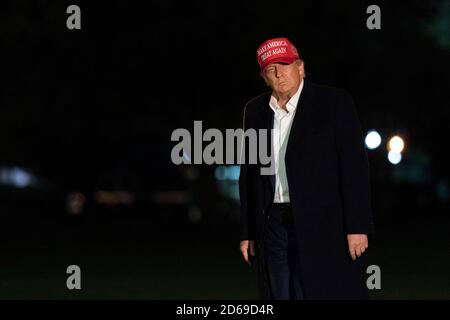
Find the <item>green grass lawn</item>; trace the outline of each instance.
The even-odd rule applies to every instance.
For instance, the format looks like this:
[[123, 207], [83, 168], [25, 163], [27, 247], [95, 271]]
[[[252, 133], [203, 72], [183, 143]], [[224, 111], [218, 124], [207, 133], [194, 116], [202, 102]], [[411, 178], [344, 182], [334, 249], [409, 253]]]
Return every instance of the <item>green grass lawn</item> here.
[[[184, 232], [182, 240], [174, 238], [176, 231], [164, 231], [157, 234], [155, 230], [133, 222], [121, 222], [100, 227], [96, 226], [81, 234], [77, 228], [52, 225], [30, 232], [25, 240], [17, 237], [2, 242], [0, 273], [0, 299], [257, 299], [255, 271], [244, 264], [240, 255], [235, 231], [228, 232], [226, 228], [237, 228], [232, 224], [217, 225], [202, 233], [202, 226]], [[413, 224], [400, 229], [386, 227], [378, 232], [377, 237], [370, 245], [369, 258], [370, 263], [380, 265], [382, 290], [371, 290], [371, 299], [450, 299], [450, 250], [448, 233], [444, 232], [447, 227], [446, 221], [437, 219], [420, 224]], [[67, 290], [66, 285], [66, 267], [72, 264], [81, 266], [82, 290]]]

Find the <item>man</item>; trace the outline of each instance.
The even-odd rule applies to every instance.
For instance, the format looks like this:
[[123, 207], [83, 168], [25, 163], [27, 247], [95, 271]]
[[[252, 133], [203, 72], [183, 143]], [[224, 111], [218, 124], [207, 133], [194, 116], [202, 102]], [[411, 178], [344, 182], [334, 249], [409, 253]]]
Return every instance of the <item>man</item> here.
[[241, 236], [240, 249], [245, 261], [251, 265], [253, 261], [257, 264], [259, 294], [262, 299], [368, 299], [363, 253], [368, 249], [368, 235], [374, 233], [371, 209], [368, 161], [360, 125], [351, 96], [342, 90], [315, 84], [305, 79], [304, 64], [293, 44], [286, 38], [276, 38], [264, 42], [257, 50], [257, 58], [263, 79], [272, 90], [253, 99], [247, 103], [244, 112], [244, 128], [273, 130], [273, 136], [269, 135], [267, 146], [271, 153], [275, 169], [275, 175], [262, 175], [260, 169], [269, 165], [245, 163], [241, 165], [239, 184], [241, 204]]

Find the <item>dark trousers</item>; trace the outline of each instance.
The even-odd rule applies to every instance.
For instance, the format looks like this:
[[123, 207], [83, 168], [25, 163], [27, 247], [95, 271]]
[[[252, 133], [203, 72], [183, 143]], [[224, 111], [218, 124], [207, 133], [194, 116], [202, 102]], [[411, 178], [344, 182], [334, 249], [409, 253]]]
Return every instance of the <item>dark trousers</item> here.
[[297, 243], [291, 208], [289, 204], [280, 204], [274, 203], [271, 210], [266, 231], [265, 244], [265, 250], [266, 270], [269, 282], [269, 286], [272, 300], [303, 300], [304, 298], [301, 287], [300, 277], [298, 273], [299, 265], [298, 245]]

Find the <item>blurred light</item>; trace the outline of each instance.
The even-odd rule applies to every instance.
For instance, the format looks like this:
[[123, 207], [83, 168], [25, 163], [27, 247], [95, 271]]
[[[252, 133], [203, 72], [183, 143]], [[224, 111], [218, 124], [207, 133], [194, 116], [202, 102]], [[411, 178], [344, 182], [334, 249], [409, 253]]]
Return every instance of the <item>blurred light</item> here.
[[374, 149], [378, 147], [381, 143], [381, 138], [378, 132], [374, 130], [372, 130], [366, 135], [365, 142], [366, 146], [370, 149]]
[[9, 167], [2, 167], [0, 170], [0, 183], [5, 185], [9, 185], [13, 186], [17, 188], [24, 188], [32, 185], [35, 179], [33, 175], [27, 171], [21, 168], [17, 167], [7, 168]]
[[32, 179], [31, 175], [27, 172], [19, 168], [16, 167], [11, 170], [10, 175], [12, 185], [13, 185], [19, 188], [23, 188], [29, 186], [31, 183], [31, 179]]
[[223, 166], [218, 166], [217, 168], [216, 166], [215, 173], [215, 178], [220, 181], [226, 180], [225, 179], [225, 167]]
[[220, 181], [228, 180], [235, 181], [239, 180], [240, 172], [240, 166], [236, 165], [232, 165], [234, 166], [218, 166], [215, 170], [215, 178]]
[[66, 207], [68, 212], [72, 215], [79, 215], [82, 213], [86, 200], [86, 198], [82, 193], [78, 192], [72, 192], [67, 196], [67, 200]]
[[157, 191], [152, 194], [152, 201], [158, 204], [185, 204], [190, 202], [192, 197], [191, 196], [188, 192], [182, 191]]
[[401, 161], [402, 157], [401, 153], [399, 152], [395, 152], [391, 150], [388, 154], [388, 158], [389, 162], [395, 165], [397, 164]]
[[219, 191], [224, 197], [235, 201], [239, 201], [239, 186], [238, 182], [240, 174], [240, 165], [232, 165], [228, 166], [222, 165], [215, 168], [215, 176], [218, 185]]
[[120, 205], [126, 205], [130, 206], [134, 204], [135, 200], [135, 197], [133, 193], [126, 191], [96, 191], [94, 194], [94, 198], [97, 203], [113, 206]]
[[404, 144], [403, 139], [398, 136], [393, 136], [389, 141], [388, 145], [388, 149], [393, 152], [398, 153], [402, 152], [404, 148]]

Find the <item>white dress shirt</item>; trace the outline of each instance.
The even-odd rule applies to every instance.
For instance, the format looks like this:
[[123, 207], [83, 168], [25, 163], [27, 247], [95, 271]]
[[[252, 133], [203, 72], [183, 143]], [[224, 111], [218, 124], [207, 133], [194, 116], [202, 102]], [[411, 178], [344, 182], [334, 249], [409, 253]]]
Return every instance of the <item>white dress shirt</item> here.
[[287, 112], [278, 105], [276, 98], [272, 94], [269, 105], [274, 112], [274, 121], [272, 145], [273, 147], [272, 151], [274, 156], [275, 174], [275, 186], [274, 203], [281, 203], [290, 202], [288, 184], [285, 165], [285, 156], [289, 135], [299, 99], [303, 87], [304, 81], [302, 80], [297, 91], [286, 104]]

